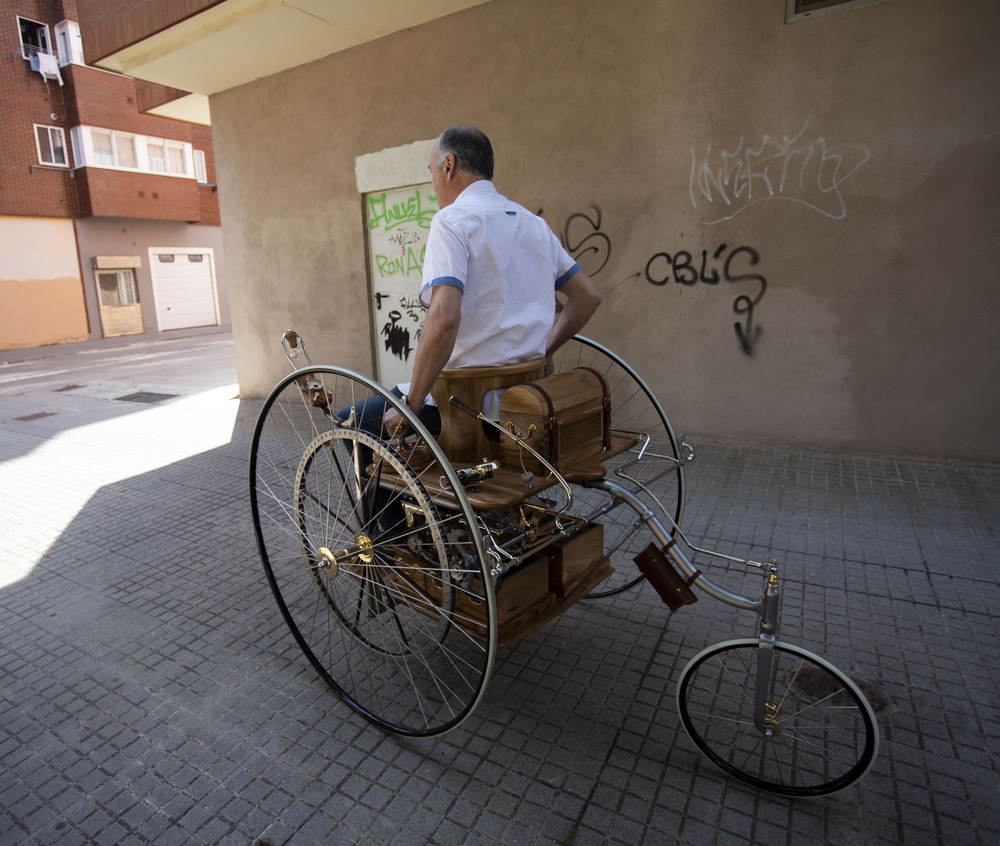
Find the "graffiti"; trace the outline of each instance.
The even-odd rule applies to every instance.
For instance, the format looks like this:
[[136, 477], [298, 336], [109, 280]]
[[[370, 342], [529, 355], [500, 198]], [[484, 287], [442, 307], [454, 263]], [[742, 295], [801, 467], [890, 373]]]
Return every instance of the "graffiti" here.
[[425, 255], [425, 247], [421, 247], [419, 254], [411, 247], [407, 247], [403, 256], [388, 256], [377, 254], [373, 256], [380, 278], [392, 276], [406, 276], [413, 272], [421, 274]]
[[[417, 324], [417, 337], [420, 338], [420, 327], [423, 322], [425, 309], [418, 298], [405, 295], [399, 298], [399, 302], [396, 308], [389, 312], [390, 323], [395, 327], [403, 317], [403, 311], [411, 323]], [[384, 294], [380, 290], [374, 294], [376, 311], [381, 311], [383, 300], [391, 301], [395, 299], [394, 294]], [[382, 328], [382, 334], [388, 336], [389, 323]]]
[[730, 266], [736, 255], [747, 254], [750, 267], [757, 265], [760, 257], [756, 250], [747, 246], [742, 246], [733, 250], [727, 258], [724, 267], [724, 276], [730, 283], [757, 282], [759, 287], [754, 298], [742, 293], [734, 302], [733, 309], [737, 315], [746, 315], [746, 326], [737, 321], [733, 324], [743, 351], [747, 354], [752, 354], [754, 345], [761, 331], [761, 327], [755, 327], [753, 321], [754, 308], [761, 300], [766, 290], [767, 284], [765, 277], [757, 273], [732, 274]]
[[402, 361], [408, 361], [412, 348], [410, 342], [410, 333], [407, 327], [398, 322], [404, 317], [399, 311], [393, 310], [388, 313], [389, 321], [385, 323], [380, 333], [385, 339], [385, 350], [389, 353]]
[[584, 212], [575, 212], [568, 217], [564, 226], [561, 240], [565, 248], [591, 277], [597, 276], [609, 261], [611, 252], [611, 242], [609, 237], [601, 231], [602, 213], [599, 207], [593, 206], [593, 217]]
[[403, 253], [408, 245], [419, 243], [422, 237], [418, 234], [405, 229], [394, 232], [385, 239], [390, 243], [398, 246]]
[[[602, 214], [600, 207], [594, 205], [591, 212], [574, 212], [567, 217], [561, 232], [557, 236], [564, 248], [590, 277], [596, 276], [609, 262], [611, 251], [611, 241], [608, 235], [601, 230]], [[538, 209], [537, 216], [544, 216], [543, 209]]]
[[[755, 344], [761, 333], [761, 327], [754, 324], [754, 310], [763, 297], [767, 287], [767, 280], [762, 274], [750, 272], [740, 272], [732, 265], [742, 259], [750, 267], [756, 266], [760, 260], [758, 250], [748, 246], [739, 246], [726, 253], [728, 246], [722, 243], [711, 254], [711, 260], [707, 250], [702, 250], [699, 259], [685, 249], [672, 254], [664, 252], [655, 253], [647, 262], [645, 269], [645, 279], [654, 286], [665, 286], [672, 280], [677, 284], [692, 286], [701, 283], [715, 286], [721, 281], [734, 284], [756, 283], [757, 287], [749, 292], [739, 294], [733, 304], [733, 311], [740, 316], [745, 316], [745, 322], [735, 321], [734, 328], [743, 353], [751, 355]], [[720, 273], [718, 262], [725, 253]]]
[[379, 381], [388, 385], [408, 381], [412, 362], [412, 350], [416, 349], [425, 312], [417, 299], [426, 256], [426, 243], [431, 221], [438, 208], [432, 184], [425, 183], [383, 190], [365, 195], [364, 203], [368, 266], [372, 296], [370, 309], [372, 334], [375, 338], [375, 372]]
[[418, 188], [414, 188], [410, 193], [390, 203], [388, 199], [389, 192], [368, 195], [368, 207], [369, 229], [374, 230], [381, 226], [387, 231], [408, 223], [415, 223], [420, 227], [426, 229], [430, 227], [430, 221], [437, 209], [436, 205], [430, 205], [426, 200], [434, 198], [428, 196]]
[[400, 307], [410, 310], [423, 310], [424, 308], [418, 297], [420, 296], [412, 296], [406, 295], [400, 298]]
[[871, 153], [860, 144], [830, 145], [822, 137], [806, 139], [807, 121], [796, 136], [775, 137], [765, 134], [758, 147], [751, 147], [741, 138], [735, 149], [714, 151], [708, 144], [702, 157], [692, 146], [689, 192], [692, 205], [705, 213], [703, 223], [709, 225], [730, 220], [750, 206], [768, 200], [782, 200], [801, 204], [832, 219], [843, 219], [848, 211], [840, 187], [867, 162]]
[[417, 336], [419, 339], [419, 332], [422, 327], [424, 316], [426, 309], [420, 301], [418, 296], [411, 296], [405, 295], [400, 297], [400, 308], [405, 310], [407, 315], [412, 322], [418, 324], [418, 332]]

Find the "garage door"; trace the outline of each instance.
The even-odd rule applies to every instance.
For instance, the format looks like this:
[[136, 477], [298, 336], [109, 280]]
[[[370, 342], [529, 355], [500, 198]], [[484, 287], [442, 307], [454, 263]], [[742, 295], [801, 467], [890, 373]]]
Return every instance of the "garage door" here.
[[219, 324], [218, 303], [214, 270], [213, 251], [209, 248], [198, 249], [178, 248], [150, 248], [150, 263], [158, 327], [159, 331]]

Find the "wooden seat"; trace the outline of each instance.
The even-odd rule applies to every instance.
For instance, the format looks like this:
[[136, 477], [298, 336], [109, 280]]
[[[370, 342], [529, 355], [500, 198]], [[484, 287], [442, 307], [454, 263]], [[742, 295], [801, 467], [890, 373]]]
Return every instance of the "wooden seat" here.
[[438, 440], [447, 458], [454, 464], [467, 464], [500, 457], [500, 439], [489, 437], [482, 422], [451, 405], [448, 398], [454, 396], [476, 409], [481, 409], [484, 396], [491, 391], [508, 388], [540, 378], [544, 375], [545, 358], [537, 358], [529, 361], [505, 365], [446, 369], [441, 371], [431, 393], [440, 410], [442, 423]]

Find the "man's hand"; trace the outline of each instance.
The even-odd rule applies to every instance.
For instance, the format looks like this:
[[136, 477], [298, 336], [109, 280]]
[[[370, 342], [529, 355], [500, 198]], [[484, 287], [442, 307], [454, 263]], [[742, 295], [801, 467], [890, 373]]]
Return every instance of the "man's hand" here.
[[383, 429], [389, 435], [390, 439], [403, 437], [406, 433], [408, 426], [407, 422], [397, 409], [389, 405], [383, 417]]

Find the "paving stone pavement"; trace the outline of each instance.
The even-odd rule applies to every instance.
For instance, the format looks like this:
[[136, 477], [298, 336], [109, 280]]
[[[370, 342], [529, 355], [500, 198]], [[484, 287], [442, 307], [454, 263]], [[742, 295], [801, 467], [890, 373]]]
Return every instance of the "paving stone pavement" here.
[[[1000, 470], [874, 457], [727, 445], [701, 445], [691, 468], [685, 529], [700, 546], [784, 562], [783, 638], [820, 653], [860, 681], [876, 704], [882, 735], [881, 755], [861, 783], [824, 799], [790, 800], [758, 793], [728, 779], [697, 752], [680, 725], [674, 703], [675, 680], [687, 659], [710, 642], [753, 632], [753, 619], [707, 598], [672, 615], [648, 586], [609, 600], [583, 603], [501, 655], [485, 701], [462, 727], [439, 739], [404, 739], [373, 728], [326, 689], [295, 645], [263, 580], [247, 500], [248, 445], [259, 402], [237, 400], [231, 336], [214, 334], [185, 339], [65, 348], [0, 366], [0, 844], [574, 844], [907, 844], [1000, 842], [997, 760], [1000, 753], [998, 525]], [[715, 579], [738, 591], [745, 580], [739, 568], [709, 565]], [[142, 393], [173, 395], [148, 404], [120, 398]]]

